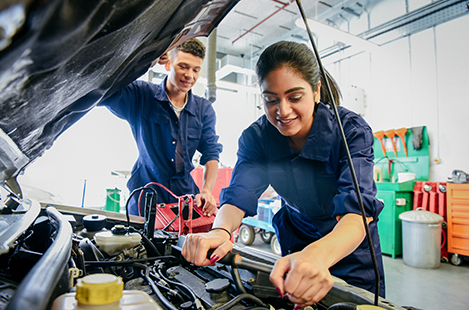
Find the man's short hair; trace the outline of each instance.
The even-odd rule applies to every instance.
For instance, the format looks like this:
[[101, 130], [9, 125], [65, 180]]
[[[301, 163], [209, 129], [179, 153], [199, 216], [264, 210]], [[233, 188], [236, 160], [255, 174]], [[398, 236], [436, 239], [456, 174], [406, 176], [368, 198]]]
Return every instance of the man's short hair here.
[[169, 52], [169, 56], [172, 60], [173, 59], [175, 58], [178, 51], [189, 53], [193, 55], [201, 58], [204, 59], [205, 55], [205, 47], [201, 41], [197, 39], [193, 38], [186, 41], [174, 48]]

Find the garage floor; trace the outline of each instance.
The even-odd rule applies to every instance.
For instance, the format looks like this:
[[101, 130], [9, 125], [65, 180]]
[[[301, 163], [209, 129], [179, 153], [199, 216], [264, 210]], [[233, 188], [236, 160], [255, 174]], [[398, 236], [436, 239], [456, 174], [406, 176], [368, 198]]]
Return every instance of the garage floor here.
[[[384, 256], [384, 263], [386, 286], [386, 299], [394, 303], [403, 307], [407, 307], [411, 306], [417, 309], [428, 310], [441, 310], [445, 309], [458, 310], [465, 310], [469, 309], [469, 263], [465, 262], [460, 266], [455, 266], [449, 263], [442, 263], [438, 269], [421, 269], [407, 266], [403, 262], [402, 258], [393, 259], [389, 256]], [[270, 245], [266, 244], [256, 234], [256, 238], [252, 246], [261, 250], [270, 251]], [[239, 242], [238, 245], [243, 246]]]

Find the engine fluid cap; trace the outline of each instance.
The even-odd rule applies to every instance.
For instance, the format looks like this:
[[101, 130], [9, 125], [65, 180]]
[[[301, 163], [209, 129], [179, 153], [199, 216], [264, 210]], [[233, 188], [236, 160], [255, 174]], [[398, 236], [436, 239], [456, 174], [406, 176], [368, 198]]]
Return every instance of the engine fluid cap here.
[[92, 274], [77, 280], [75, 299], [81, 304], [94, 305], [100, 305], [113, 303], [119, 301], [123, 295], [124, 284], [121, 278], [110, 274]]
[[116, 225], [112, 228], [111, 229], [112, 234], [117, 235], [125, 235], [127, 232], [124, 225], [116, 224], [118, 225]]
[[97, 214], [91, 214], [83, 217], [82, 221], [84, 225], [88, 232], [95, 231], [99, 231], [103, 229], [106, 226], [107, 222], [107, 217], [103, 215]]

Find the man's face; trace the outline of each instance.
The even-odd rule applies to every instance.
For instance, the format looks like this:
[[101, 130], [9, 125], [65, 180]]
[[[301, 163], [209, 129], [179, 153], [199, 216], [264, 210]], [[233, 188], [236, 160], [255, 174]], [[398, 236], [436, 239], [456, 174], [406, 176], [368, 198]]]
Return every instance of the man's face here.
[[189, 53], [178, 51], [175, 58], [169, 60], [165, 65], [166, 70], [170, 72], [168, 77], [168, 81], [171, 85], [171, 91], [178, 91], [186, 93], [193, 87], [197, 80], [199, 76], [200, 71], [203, 60], [201, 57], [195, 56]]

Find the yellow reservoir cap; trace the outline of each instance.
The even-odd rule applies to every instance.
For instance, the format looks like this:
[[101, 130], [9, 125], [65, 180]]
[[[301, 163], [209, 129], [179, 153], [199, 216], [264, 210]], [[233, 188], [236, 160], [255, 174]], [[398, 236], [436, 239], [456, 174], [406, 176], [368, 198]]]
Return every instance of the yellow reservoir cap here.
[[81, 304], [94, 305], [100, 305], [107, 304], [119, 301], [123, 295], [124, 284], [121, 278], [110, 274], [92, 274], [77, 280], [75, 299]]
[[369, 305], [360, 305], [356, 307], [356, 310], [383, 310], [386, 308], [379, 307], [381, 306]]

